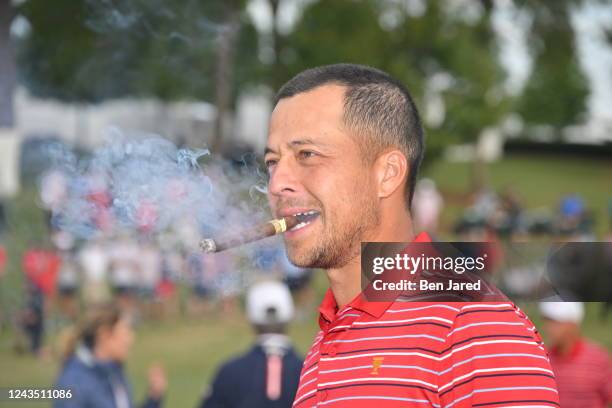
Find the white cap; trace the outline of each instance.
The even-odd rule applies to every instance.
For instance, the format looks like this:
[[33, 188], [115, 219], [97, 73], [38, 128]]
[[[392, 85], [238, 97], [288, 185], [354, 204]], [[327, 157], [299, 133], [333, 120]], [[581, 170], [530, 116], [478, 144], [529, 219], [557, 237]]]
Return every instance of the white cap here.
[[543, 317], [560, 322], [569, 322], [578, 324], [582, 322], [584, 315], [584, 305], [580, 302], [541, 302], [538, 306]]
[[247, 315], [250, 322], [257, 325], [287, 323], [293, 318], [294, 310], [294, 306], [291, 294], [286, 285], [276, 281], [265, 281], [252, 286], [247, 293], [246, 302]]

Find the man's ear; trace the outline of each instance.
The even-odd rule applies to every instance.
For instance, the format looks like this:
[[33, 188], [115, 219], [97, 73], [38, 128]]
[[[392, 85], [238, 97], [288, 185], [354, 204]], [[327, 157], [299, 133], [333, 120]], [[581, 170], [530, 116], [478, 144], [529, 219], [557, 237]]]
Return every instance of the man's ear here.
[[408, 170], [408, 165], [406, 157], [400, 150], [390, 150], [380, 155], [376, 160], [375, 164], [379, 198], [385, 198], [390, 196], [404, 186]]

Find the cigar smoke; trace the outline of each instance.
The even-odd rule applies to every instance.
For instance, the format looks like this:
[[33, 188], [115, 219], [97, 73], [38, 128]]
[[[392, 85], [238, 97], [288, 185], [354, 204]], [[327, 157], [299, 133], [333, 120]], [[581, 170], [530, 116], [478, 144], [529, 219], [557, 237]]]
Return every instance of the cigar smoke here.
[[118, 233], [147, 234], [161, 239], [170, 236], [188, 251], [197, 249], [197, 243], [202, 236], [214, 236], [242, 225], [265, 220], [265, 195], [260, 193], [263, 180], [251, 169], [236, 170], [228, 163], [212, 158], [206, 149], [180, 149], [165, 139], [153, 135], [127, 136], [119, 129], [111, 129], [106, 143], [88, 156], [79, 156], [61, 146], [55, 146], [49, 153], [52, 164], [51, 168], [40, 181], [42, 205], [52, 213], [51, 222], [54, 228], [67, 232], [78, 239], [89, 239], [101, 236], [111, 237]]

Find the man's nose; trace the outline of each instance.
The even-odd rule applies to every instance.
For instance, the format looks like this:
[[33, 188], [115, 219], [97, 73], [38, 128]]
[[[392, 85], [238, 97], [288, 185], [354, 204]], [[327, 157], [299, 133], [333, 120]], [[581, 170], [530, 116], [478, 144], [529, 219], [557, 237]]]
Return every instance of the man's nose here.
[[268, 191], [270, 195], [275, 196], [289, 195], [298, 191], [299, 185], [295, 168], [288, 158], [284, 160], [280, 159], [271, 171], [268, 186]]

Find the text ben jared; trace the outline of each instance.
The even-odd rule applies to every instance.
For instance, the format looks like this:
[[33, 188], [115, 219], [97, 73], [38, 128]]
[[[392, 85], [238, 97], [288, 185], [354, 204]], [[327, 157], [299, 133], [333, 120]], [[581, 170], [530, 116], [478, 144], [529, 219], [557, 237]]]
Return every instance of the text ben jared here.
[[[407, 291], [411, 292], [442, 291], [481, 291], [481, 279], [465, 279], [471, 273], [478, 273], [485, 270], [487, 254], [483, 254], [479, 256], [451, 256], [429, 255], [422, 253], [416, 256], [404, 253], [391, 256], [380, 256], [372, 258], [372, 273], [377, 276], [371, 281], [371, 288], [377, 291]], [[392, 279], [398, 276], [402, 279]], [[467, 272], [469, 274], [459, 278]]]

